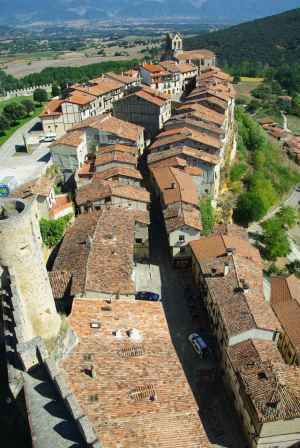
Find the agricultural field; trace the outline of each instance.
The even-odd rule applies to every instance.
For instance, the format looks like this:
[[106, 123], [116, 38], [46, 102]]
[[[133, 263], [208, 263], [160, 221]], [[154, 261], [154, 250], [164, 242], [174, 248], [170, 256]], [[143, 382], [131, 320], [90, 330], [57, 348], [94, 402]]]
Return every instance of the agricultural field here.
[[236, 85], [235, 84], [235, 88], [237, 92], [237, 97], [246, 97], [250, 99], [252, 99], [251, 91], [258, 87], [263, 81], [263, 78], [256, 78], [242, 77], [240, 82]]

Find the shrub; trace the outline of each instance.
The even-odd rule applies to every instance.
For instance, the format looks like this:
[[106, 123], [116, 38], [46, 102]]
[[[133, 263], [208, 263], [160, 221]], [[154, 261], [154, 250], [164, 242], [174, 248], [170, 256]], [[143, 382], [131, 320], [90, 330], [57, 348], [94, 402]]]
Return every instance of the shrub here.
[[265, 247], [264, 250], [264, 256], [269, 260], [275, 260], [279, 257], [285, 257], [289, 254], [291, 250], [288, 236], [287, 232], [283, 229], [281, 220], [277, 217], [275, 217], [270, 219], [262, 224], [263, 231], [262, 235], [261, 240]]
[[73, 216], [70, 214], [56, 220], [48, 220], [44, 218], [40, 220], [40, 229], [43, 242], [46, 246], [50, 248], [56, 246], [60, 242], [63, 237], [66, 228]]
[[213, 232], [213, 230], [215, 222], [215, 212], [210, 198], [209, 197], [202, 199], [199, 204], [199, 206], [201, 217], [203, 229], [203, 235], [207, 236]]
[[243, 177], [247, 171], [247, 166], [245, 163], [239, 162], [241, 163], [235, 163], [237, 164], [233, 165], [230, 171], [230, 178], [231, 182], [235, 182], [240, 180]]

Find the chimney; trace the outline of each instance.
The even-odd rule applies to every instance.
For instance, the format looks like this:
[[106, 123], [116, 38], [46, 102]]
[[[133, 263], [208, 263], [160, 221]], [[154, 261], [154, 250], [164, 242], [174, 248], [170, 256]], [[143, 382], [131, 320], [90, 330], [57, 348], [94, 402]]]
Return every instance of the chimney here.
[[173, 182], [171, 184], [171, 189], [175, 189], [176, 188], [176, 184], [177, 183]]
[[231, 256], [235, 254], [236, 250], [235, 248], [226, 248], [226, 254], [227, 256]]
[[224, 277], [226, 277], [228, 275], [229, 271], [229, 263], [227, 262], [225, 262], [224, 267]]

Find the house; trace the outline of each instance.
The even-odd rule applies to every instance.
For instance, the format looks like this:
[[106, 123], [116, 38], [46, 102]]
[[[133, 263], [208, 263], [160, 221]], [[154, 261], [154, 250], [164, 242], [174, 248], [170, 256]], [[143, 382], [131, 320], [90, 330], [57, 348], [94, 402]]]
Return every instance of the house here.
[[146, 189], [129, 184], [125, 184], [120, 182], [108, 181], [100, 179], [95, 175], [91, 182], [81, 187], [77, 192], [75, 201], [77, 206], [81, 213], [89, 212], [91, 210], [99, 210], [107, 206], [114, 206], [124, 208], [147, 211], [150, 200], [150, 195]]
[[164, 61], [159, 64], [170, 72], [179, 73], [182, 89], [181, 93], [189, 91], [195, 87], [196, 82], [196, 78], [198, 74], [198, 68], [192, 64], [183, 64], [185, 63], [180, 64], [175, 62], [176, 61]]
[[101, 152], [97, 154], [94, 161], [95, 171], [96, 173], [105, 171], [108, 169], [120, 167], [120, 168], [125, 167], [136, 169], [137, 165], [137, 157], [134, 155], [129, 153], [117, 151], [112, 150], [110, 153], [107, 152], [103, 154]]
[[85, 133], [81, 130], [75, 130], [67, 133], [57, 140], [50, 145], [50, 150], [52, 158], [55, 164], [57, 164], [60, 169], [62, 173], [73, 173], [77, 170], [81, 168], [87, 156], [87, 149], [86, 138]]
[[200, 121], [200, 120], [213, 125], [217, 127], [225, 129], [225, 113], [219, 113], [199, 103], [187, 102], [182, 103], [184, 104], [179, 105], [176, 109], [175, 114], [181, 116], [182, 118], [187, 117]]
[[300, 330], [299, 326], [300, 318], [300, 280], [292, 274], [288, 277], [271, 277], [271, 305], [273, 310], [281, 324], [282, 330], [278, 340], [278, 347], [286, 363], [299, 366], [300, 362]]
[[[69, 321], [71, 327], [79, 338], [78, 345], [60, 362], [59, 369], [66, 377], [66, 383], [81, 407], [93, 423], [99, 444], [108, 447], [136, 447], [141, 448], [174, 446], [189, 448], [213, 448], [198, 414], [198, 408], [171, 340], [168, 325], [161, 304], [143, 301], [114, 301], [110, 303], [100, 299], [95, 300], [91, 299], [74, 300], [72, 311]], [[94, 374], [92, 378], [88, 373], [92, 370]]]
[[73, 84], [69, 89], [69, 92], [64, 99], [55, 99], [51, 100], [46, 104], [40, 117], [45, 135], [60, 137], [75, 124], [79, 123], [88, 118], [97, 116], [112, 110], [113, 102], [119, 100], [126, 92], [140, 83], [139, 77], [133, 75], [115, 75], [111, 72], [108, 76], [104, 76], [88, 81], [90, 82]]
[[216, 65], [216, 57], [215, 53], [205, 49], [199, 49], [201, 50], [183, 51], [175, 55], [175, 60], [179, 62], [179, 63], [192, 64], [198, 67], [199, 73], [200, 73]]
[[110, 168], [100, 172], [96, 172], [94, 175], [94, 178], [98, 179], [111, 181], [127, 185], [132, 185], [137, 187], [141, 187], [142, 178], [141, 173], [136, 169], [131, 167], [123, 166], [125, 167], [119, 166], [118, 167]]
[[149, 148], [151, 153], [160, 151], [174, 147], [187, 146], [204, 151], [210, 154], [216, 155], [220, 154], [222, 148], [221, 144], [220, 139], [212, 136], [198, 130], [185, 127], [183, 128], [179, 128], [171, 129], [162, 132], [158, 134], [156, 138]]
[[167, 95], [171, 98], [177, 99], [181, 96], [182, 92], [182, 78], [180, 72], [176, 71], [170, 71], [165, 69], [162, 65], [158, 64], [152, 64], [144, 63], [140, 68], [140, 72], [143, 83], [155, 90], [159, 92]]
[[110, 72], [106, 73], [106, 78], [109, 78], [120, 83], [124, 85], [124, 93], [129, 93], [136, 88], [141, 85], [141, 80], [140, 76], [139, 71], [135, 70], [128, 70], [130, 71], [124, 73], [118, 74]]
[[258, 250], [251, 245], [249, 241], [230, 233], [226, 235], [219, 234], [210, 236], [191, 242], [190, 246], [192, 258], [192, 269], [195, 281], [199, 287], [201, 298], [204, 302], [214, 329], [218, 341], [221, 359], [224, 359], [225, 348], [249, 339], [258, 339], [275, 341], [279, 334], [280, 324], [268, 303], [264, 300], [262, 262]]
[[96, 117], [92, 117], [79, 123], [72, 128], [72, 130], [79, 129], [85, 131], [88, 151], [94, 153], [96, 148], [116, 144], [126, 145], [135, 148], [139, 154], [142, 154], [145, 146], [144, 139], [144, 128], [135, 124], [119, 119], [108, 114], [104, 114]]
[[124, 95], [125, 88], [125, 84], [109, 77], [102, 75], [101, 77], [91, 80], [85, 83], [72, 85], [71, 88], [74, 92], [82, 92], [86, 94], [93, 95], [96, 99], [96, 116], [112, 110], [112, 103], [120, 98]]
[[275, 447], [283, 448], [290, 447], [298, 447], [300, 439], [300, 400], [299, 387], [300, 377], [298, 368], [284, 364], [275, 343], [271, 341], [256, 339], [248, 339], [228, 348], [226, 359], [226, 374], [224, 379], [231, 394], [232, 399], [250, 448]]
[[145, 130], [147, 137], [152, 138], [157, 134], [171, 116], [171, 102], [169, 98], [153, 89], [143, 85], [141, 89], [130, 94], [118, 101], [114, 103], [114, 115], [118, 118], [129, 121], [138, 125], [142, 126]]
[[71, 276], [70, 290], [69, 294], [73, 297], [87, 297], [110, 299], [134, 299], [135, 285], [132, 278], [134, 262], [148, 257], [148, 236], [149, 212], [141, 210], [128, 210], [124, 208], [112, 207], [105, 207], [100, 211], [87, 213], [77, 216], [74, 223], [67, 231], [59, 248], [52, 272], [68, 272]]
[[[212, 197], [216, 197], [219, 191], [220, 177], [220, 159], [218, 156], [187, 146], [182, 146], [180, 147], [172, 147], [169, 149], [158, 152], [150, 153], [147, 160], [149, 167], [154, 166], [162, 166], [161, 163], [167, 160], [164, 164], [166, 166], [172, 166], [182, 168], [186, 171], [187, 170], [197, 168], [198, 170], [198, 174], [192, 178], [196, 185], [199, 196], [208, 195]], [[179, 161], [175, 161], [174, 158], [179, 159]], [[186, 163], [182, 163], [183, 160]]]
[[160, 200], [164, 216], [165, 225], [169, 241], [170, 250], [172, 257], [180, 256], [180, 258], [185, 258], [185, 246], [191, 241], [200, 237], [200, 232], [202, 228], [198, 205], [199, 199], [195, 185], [190, 175], [186, 174], [182, 170], [171, 167], [157, 167], [150, 165], [150, 172], [155, 191]]

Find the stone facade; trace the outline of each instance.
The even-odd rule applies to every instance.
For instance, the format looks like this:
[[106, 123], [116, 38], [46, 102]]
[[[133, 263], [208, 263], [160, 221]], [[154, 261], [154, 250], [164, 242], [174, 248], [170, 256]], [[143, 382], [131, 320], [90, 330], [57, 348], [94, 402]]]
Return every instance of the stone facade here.
[[22, 311], [25, 318], [25, 336], [24, 341], [29, 340], [36, 336], [41, 336], [45, 338], [55, 337], [59, 331], [60, 325], [60, 319], [56, 311], [53, 296], [42, 254], [41, 247], [41, 238], [38, 221], [38, 216], [36, 202], [34, 201], [26, 203], [20, 200], [10, 199], [2, 199], [0, 205], [0, 242], [1, 248], [0, 261], [0, 265], [14, 272], [15, 280], [15, 284], [22, 306]]

